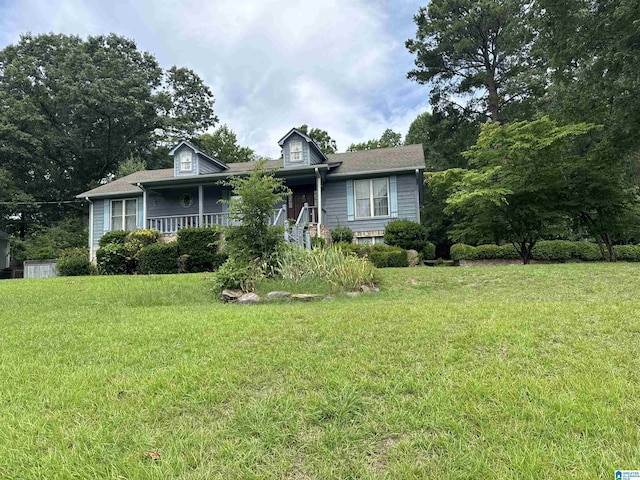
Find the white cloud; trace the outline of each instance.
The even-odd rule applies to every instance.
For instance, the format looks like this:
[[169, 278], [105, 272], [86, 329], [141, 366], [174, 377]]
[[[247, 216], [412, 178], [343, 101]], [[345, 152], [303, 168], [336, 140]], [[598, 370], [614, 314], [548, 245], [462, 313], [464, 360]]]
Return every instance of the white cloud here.
[[406, 81], [405, 75], [411, 64], [403, 42], [413, 31], [411, 15], [417, 11], [420, 2], [374, 2], [363, 0], [306, 0], [295, 3], [285, 0], [219, 0], [207, 2], [194, 0], [149, 0], [127, 3], [119, 1], [90, 3], [79, 0], [58, 0], [42, 7], [41, 2], [23, 0], [9, 7], [0, 7], [4, 19], [0, 25], [5, 33], [0, 38], [5, 43], [16, 42], [19, 33], [30, 30], [34, 33], [56, 31], [84, 35], [114, 32], [136, 39], [140, 48], [151, 51], [166, 68], [173, 64], [193, 68], [211, 87], [216, 97], [216, 114], [237, 133], [240, 141], [264, 155], [276, 156], [278, 152], [277, 140], [292, 127], [304, 123], [327, 130], [342, 151], [351, 143], [378, 137], [386, 127], [405, 133], [413, 118], [426, 109], [427, 91]]

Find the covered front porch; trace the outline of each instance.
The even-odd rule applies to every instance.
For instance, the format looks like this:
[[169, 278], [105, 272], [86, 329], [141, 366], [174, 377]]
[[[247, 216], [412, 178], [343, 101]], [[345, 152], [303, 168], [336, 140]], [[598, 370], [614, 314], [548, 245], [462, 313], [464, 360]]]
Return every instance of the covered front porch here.
[[[229, 189], [218, 185], [194, 185], [189, 183], [182, 185], [144, 185], [142, 203], [142, 225], [159, 231], [164, 234], [176, 234], [181, 228], [224, 226], [229, 226], [228, 202], [232, 194]], [[285, 183], [291, 191], [284, 204], [275, 206], [270, 219], [271, 225], [298, 226], [317, 229], [315, 233], [320, 234], [324, 211], [322, 207], [322, 176], [317, 170], [311, 174], [301, 175], [286, 178]]]

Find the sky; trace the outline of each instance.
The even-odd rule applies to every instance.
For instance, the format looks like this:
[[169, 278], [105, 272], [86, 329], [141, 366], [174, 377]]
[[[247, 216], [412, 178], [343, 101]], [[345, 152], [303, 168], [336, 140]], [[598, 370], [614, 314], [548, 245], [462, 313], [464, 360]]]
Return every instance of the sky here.
[[429, 109], [427, 87], [408, 80], [405, 75], [413, 68], [413, 56], [405, 49], [405, 41], [415, 35], [413, 16], [426, 1], [408, 0], [219, 0], [202, 1], [188, 0], [0, 0], [0, 48], [17, 42], [23, 33], [61, 33], [88, 36], [114, 32], [135, 40], [139, 49], [151, 52], [165, 69], [174, 65], [193, 69], [211, 89], [215, 97], [215, 111], [222, 124], [226, 124], [237, 134], [239, 143], [264, 156], [277, 157], [279, 153], [278, 140], [292, 128], [304, 124], [326, 130], [337, 142], [340, 153], [352, 143], [378, 138], [387, 127], [404, 134], [417, 115]]

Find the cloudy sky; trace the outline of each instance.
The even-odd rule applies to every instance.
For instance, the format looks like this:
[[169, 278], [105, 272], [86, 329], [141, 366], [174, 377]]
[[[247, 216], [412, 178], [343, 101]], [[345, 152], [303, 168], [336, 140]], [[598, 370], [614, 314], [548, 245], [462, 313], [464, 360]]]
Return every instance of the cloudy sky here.
[[113, 32], [135, 39], [139, 48], [153, 53], [165, 68], [175, 65], [188, 67], [197, 72], [211, 88], [216, 98], [215, 110], [219, 118], [236, 132], [241, 143], [266, 156], [279, 155], [277, 140], [291, 128], [304, 123], [327, 130], [343, 152], [351, 143], [379, 137], [387, 127], [405, 134], [412, 120], [428, 108], [427, 88], [406, 80], [406, 73], [413, 67], [413, 60], [403, 43], [416, 33], [412, 17], [426, 1], [410, 0], [228, 0], [93, 0], [0, 0], [0, 48], [18, 41], [20, 34], [54, 32], [85, 36]]

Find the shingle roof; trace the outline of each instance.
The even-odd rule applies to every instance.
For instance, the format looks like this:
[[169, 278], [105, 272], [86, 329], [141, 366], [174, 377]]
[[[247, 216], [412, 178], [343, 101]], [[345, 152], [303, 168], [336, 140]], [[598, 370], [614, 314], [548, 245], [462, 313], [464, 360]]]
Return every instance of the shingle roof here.
[[[336, 175], [355, 175], [380, 171], [388, 171], [412, 169], [424, 169], [425, 162], [422, 145], [410, 145], [408, 146], [342, 153], [327, 155], [328, 163], [336, 166], [328, 173], [330, 177]], [[174, 180], [174, 168], [140, 171], [78, 195], [76, 198], [139, 194], [143, 191], [135, 184], [140, 183], [170, 180]], [[255, 162], [228, 163], [229, 169], [219, 174], [210, 175], [218, 178], [228, 174], [248, 172], [252, 171], [256, 164]], [[282, 168], [282, 159], [266, 161], [265, 168], [271, 170]]]

